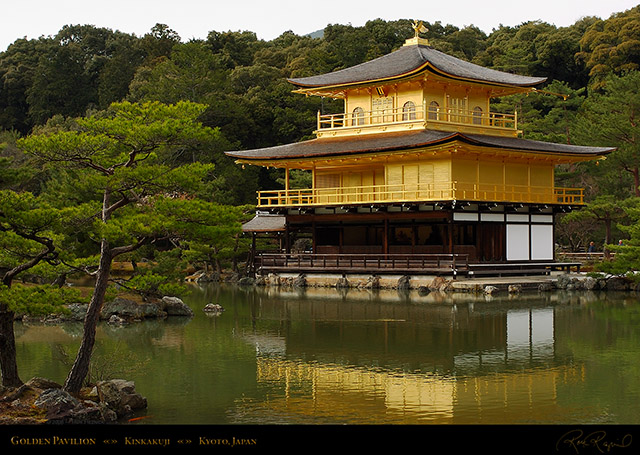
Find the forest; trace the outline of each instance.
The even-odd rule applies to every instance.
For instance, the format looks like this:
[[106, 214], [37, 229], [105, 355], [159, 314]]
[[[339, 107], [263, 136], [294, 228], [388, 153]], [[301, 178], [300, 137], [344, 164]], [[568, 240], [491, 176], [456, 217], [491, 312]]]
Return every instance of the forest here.
[[[185, 41], [166, 24], [158, 24], [142, 37], [90, 25], [66, 25], [55, 36], [16, 40], [0, 56], [0, 266], [3, 272], [0, 307], [0, 361], [5, 385], [19, 382], [11, 352], [12, 333], [10, 321], [16, 311], [45, 312], [76, 296], [18, 286], [15, 279], [34, 274], [54, 285], [72, 274], [84, 273], [97, 279], [89, 307], [82, 352], [90, 353], [97, 315], [91, 309], [99, 308], [113, 283], [109, 273], [115, 261], [130, 261], [135, 273], [117, 285], [147, 295], [179, 294], [182, 274], [189, 264], [222, 273], [224, 268], [237, 272], [248, 248], [239, 226], [253, 215], [256, 190], [281, 188], [282, 177], [277, 170], [252, 167], [242, 170], [223, 151], [272, 146], [312, 138], [317, 112], [338, 113], [343, 107], [338, 101], [295, 94], [286, 78], [315, 75], [345, 68], [392, 52], [413, 35], [412, 20], [422, 20], [429, 31], [423, 34], [435, 49], [492, 69], [548, 78], [538, 93], [495, 99], [496, 112], [517, 112], [523, 137], [552, 142], [618, 147], [606, 160], [557, 168], [557, 185], [585, 188], [586, 207], [566, 215], [558, 224], [557, 243], [568, 250], [581, 251], [594, 239], [599, 248], [617, 252], [608, 270], [621, 274], [640, 267], [640, 6], [605, 18], [585, 17], [565, 28], [538, 21], [496, 28], [488, 35], [473, 25], [462, 27], [414, 18], [395, 21], [371, 20], [361, 27], [329, 23], [318, 38], [286, 32], [271, 41], [259, 40], [252, 31], [211, 31], [206, 39]], [[79, 359], [65, 387], [76, 390], [86, 374], [86, 359]], [[624, 247], [611, 245], [624, 237]]]

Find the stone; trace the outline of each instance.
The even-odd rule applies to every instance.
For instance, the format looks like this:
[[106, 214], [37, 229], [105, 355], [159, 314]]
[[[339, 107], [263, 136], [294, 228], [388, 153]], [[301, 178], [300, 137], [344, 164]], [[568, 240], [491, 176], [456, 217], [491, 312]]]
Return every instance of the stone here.
[[434, 278], [428, 287], [431, 291], [439, 291], [443, 292], [449, 290], [451, 287], [451, 281], [445, 279], [445, 278], [439, 276]]
[[35, 377], [24, 383], [29, 387], [36, 389], [60, 389], [63, 387], [54, 381], [45, 378]]
[[220, 314], [224, 312], [224, 308], [220, 305], [218, 304], [210, 303], [204, 306], [203, 310], [204, 312], [212, 314]]
[[101, 318], [107, 320], [111, 318], [111, 316], [115, 315], [127, 320], [140, 319], [142, 318], [142, 312], [137, 302], [128, 299], [117, 297], [113, 300], [105, 303], [101, 311]]
[[69, 310], [69, 314], [63, 315], [58, 316], [64, 320], [79, 321], [83, 321], [85, 317], [88, 308], [88, 304], [75, 303], [67, 305], [67, 309]]
[[398, 279], [397, 288], [399, 290], [406, 290], [410, 289], [410, 277], [405, 275], [406, 276], [403, 276]]
[[161, 300], [162, 309], [167, 315], [174, 316], [188, 316], [190, 317], [194, 315], [194, 311], [179, 298], [171, 296], [164, 296]]
[[255, 279], [251, 277], [243, 277], [238, 280], [237, 284], [241, 286], [250, 286], [252, 285], [257, 284], [256, 279]]
[[586, 277], [583, 281], [583, 288], [586, 290], [595, 290], [599, 288], [599, 284], [598, 280], [592, 277]]
[[484, 293], [488, 295], [492, 295], [498, 292], [498, 288], [495, 286], [486, 286], [484, 289]]
[[277, 274], [269, 273], [266, 279], [266, 284], [272, 286], [280, 286], [281, 282], [280, 278]]
[[623, 277], [612, 277], [606, 280], [606, 289], [612, 291], [624, 291], [629, 290], [629, 284], [630, 286], [629, 280]]
[[518, 284], [508, 285], [508, 293], [511, 294], [518, 294], [522, 292], [522, 286]]
[[538, 291], [543, 292], [549, 292], [553, 290], [554, 288], [553, 284], [549, 282], [545, 283], [540, 283], [538, 286]]
[[306, 276], [303, 274], [299, 274], [298, 276], [294, 278], [292, 282], [292, 286], [302, 288], [306, 287], [307, 283], [306, 280]]
[[96, 384], [97, 391], [100, 402], [116, 413], [119, 418], [129, 415], [135, 411], [147, 407], [147, 400], [135, 391], [135, 386], [133, 382], [120, 379], [113, 379], [115, 380], [101, 381]]
[[127, 321], [124, 319], [114, 314], [114, 315], [111, 316], [107, 322], [109, 325], [113, 325], [120, 326], [125, 325]]
[[68, 415], [73, 410], [80, 406], [80, 401], [78, 400], [67, 392], [59, 388], [54, 388], [50, 389], [45, 389], [34, 402], [34, 406], [45, 409], [47, 413], [47, 418], [52, 419], [57, 419]]
[[429, 288], [426, 286], [419, 286], [418, 289], [418, 293], [420, 296], [424, 296], [429, 294], [431, 292]]
[[366, 289], [379, 289], [380, 287], [380, 277], [373, 275], [367, 278], [367, 280], [362, 287]]
[[349, 288], [350, 286], [350, 284], [347, 278], [343, 275], [342, 277], [338, 279], [335, 285], [336, 288]]
[[565, 275], [560, 275], [556, 281], [556, 287], [559, 289], [566, 289], [569, 284], [571, 284], [571, 278], [569, 275], [563, 274]]

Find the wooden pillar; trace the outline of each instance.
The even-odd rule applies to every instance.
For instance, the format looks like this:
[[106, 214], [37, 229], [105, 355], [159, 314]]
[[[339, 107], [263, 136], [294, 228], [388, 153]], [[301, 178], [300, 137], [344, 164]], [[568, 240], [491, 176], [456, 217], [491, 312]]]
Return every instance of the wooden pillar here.
[[290, 232], [289, 225], [287, 222], [285, 225], [285, 236], [284, 240], [285, 246], [285, 253], [289, 254], [290, 252], [291, 254], [290, 236]]
[[317, 235], [316, 224], [315, 220], [313, 221], [312, 222], [312, 250], [313, 254], [317, 254]]
[[453, 254], [454, 253], [454, 249], [453, 240], [454, 239], [453, 234], [454, 223], [453, 218], [453, 213], [454, 212], [450, 211], [447, 218], [448, 228], [448, 236], [449, 250], [449, 254]]
[[389, 229], [388, 220], [389, 219], [385, 218], [383, 224], [383, 252], [386, 256], [389, 252]]

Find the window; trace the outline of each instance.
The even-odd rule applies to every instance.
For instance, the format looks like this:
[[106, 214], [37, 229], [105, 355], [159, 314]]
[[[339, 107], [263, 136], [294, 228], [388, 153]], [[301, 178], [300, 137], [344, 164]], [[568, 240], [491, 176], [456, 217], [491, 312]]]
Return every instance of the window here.
[[411, 101], [407, 101], [403, 106], [403, 114], [402, 119], [403, 121], [410, 120], [415, 120], [416, 118], [416, 110], [415, 103]]
[[353, 110], [352, 115], [352, 124], [353, 126], [357, 126], [364, 125], [364, 111], [361, 107], [357, 107]]
[[473, 108], [472, 117], [472, 123], [475, 125], [481, 125], [482, 123], [482, 117], [483, 113], [482, 109], [478, 106], [477, 106]]
[[438, 120], [439, 112], [439, 105], [436, 101], [432, 101], [429, 105], [428, 110], [428, 120]]

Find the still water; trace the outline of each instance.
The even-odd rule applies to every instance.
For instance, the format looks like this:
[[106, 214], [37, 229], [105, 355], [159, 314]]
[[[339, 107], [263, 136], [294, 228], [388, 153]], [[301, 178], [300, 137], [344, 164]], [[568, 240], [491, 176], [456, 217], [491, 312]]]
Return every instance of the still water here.
[[[640, 299], [634, 294], [564, 293], [524, 293], [516, 297], [434, 293], [424, 296], [414, 292], [319, 289], [294, 290], [214, 286], [194, 289], [185, 300], [195, 312], [195, 317], [142, 322], [124, 327], [99, 326], [93, 377], [116, 377], [134, 380], [137, 391], [149, 400], [142, 424], [640, 424]], [[16, 328], [20, 373], [24, 380], [40, 375], [63, 383], [80, 341], [81, 324], [50, 326], [18, 323]], [[210, 316], [201, 310], [209, 302], [219, 303], [226, 309], [220, 316]]]

